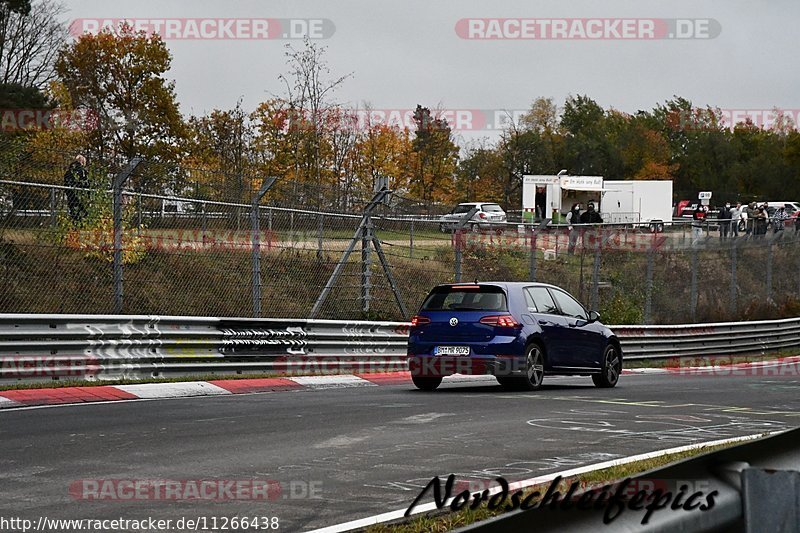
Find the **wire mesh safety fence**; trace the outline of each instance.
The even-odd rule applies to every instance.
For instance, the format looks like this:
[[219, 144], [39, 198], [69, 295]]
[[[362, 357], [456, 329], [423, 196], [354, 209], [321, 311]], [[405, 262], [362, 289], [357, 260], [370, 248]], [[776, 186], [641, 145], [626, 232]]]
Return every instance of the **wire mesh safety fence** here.
[[[120, 254], [124, 291], [118, 295], [114, 275], [113, 179], [124, 171], [122, 163], [87, 172], [85, 187], [64, 187], [63, 172], [71, 159], [52, 156], [45, 165], [22, 159], [0, 161], [0, 312], [61, 313], [113, 313], [221, 316], [308, 317], [317, 304], [316, 318], [408, 320], [433, 284], [456, 281], [542, 281], [562, 286], [611, 323], [674, 323], [795, 316], [800, 308], [800, 240], [792, 227], [762, 236], [723, 240], [709, 224], [698, 237], [686, 224], [667, 224], [664, 233], [650, 233], [651, 228], [626, 225], [573, 226], [526, 224], [485, 224], [459, 231], [441, 223], [433, 207], [394, 195], [390, 203], [377, 205], [365, 225], [363, 211], [369, 203], [365, 195], [350, 195], [345, 211], [329, 188], [316, 192], [308, 183], [295, 188], [318, 202], [301, 210], [287, 193], [295, 184], [278, 180], [254, 208], [252, 187], [265, 178], [248, 178], [244, 193], [240, 181], [203, 177], [204, 187], [185, 179], [180, 187], [168, 187], [152, 173], [183, 174], [197, 178], [197, 172], [145, 163], [136, 167], [125, 183], [120, 198], [122, 228]], [[319, 299], [327, 286], [328, 298]], [[253, 231], [256, 212], [258, 232]], [[397, 299], [406, 303], [402, 312]]]

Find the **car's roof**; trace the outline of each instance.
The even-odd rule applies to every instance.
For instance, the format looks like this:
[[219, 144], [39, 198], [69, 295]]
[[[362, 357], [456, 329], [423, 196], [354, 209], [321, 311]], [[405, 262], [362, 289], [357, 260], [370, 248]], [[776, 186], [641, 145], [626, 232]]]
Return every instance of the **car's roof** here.
[[475, 206], [482, 205], [500, 205], [496, 202], [462, 202], [457, 205], [477, 205]]
[[[555, 285], [539, 282], [520, 282], [498, 281], [479, 281], [476, 285], [484, 285], [499, 286], [507, 288], [516, 287], [522, 287], [539, 286], [557, 288], [562, 288]], [[437, 286], [456, 286], [473, 285], [477, 283], [468, 281], [467, 282], [453, 283], [441, 284]]]

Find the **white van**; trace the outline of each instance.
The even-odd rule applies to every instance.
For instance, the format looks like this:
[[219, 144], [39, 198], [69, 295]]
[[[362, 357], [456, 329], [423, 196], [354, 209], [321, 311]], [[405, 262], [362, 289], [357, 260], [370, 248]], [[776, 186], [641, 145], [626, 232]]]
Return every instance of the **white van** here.
[[800, 210], [800, 202], [783, 201], [781, 202], [767, 202], [768, 209], [771, 214], [780, 207], [784, 207], [787, 214], [791, 215], [796, 212]]

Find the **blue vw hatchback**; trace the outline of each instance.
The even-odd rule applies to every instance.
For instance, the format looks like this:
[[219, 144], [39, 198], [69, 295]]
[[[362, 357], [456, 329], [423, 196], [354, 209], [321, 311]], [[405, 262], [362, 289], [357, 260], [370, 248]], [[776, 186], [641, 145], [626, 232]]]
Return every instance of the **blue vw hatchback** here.
[[597, 387], [615, 387], [622, 371], [622, 353], [619, 341], [610, 329], [600, 323], [597, 312], [587, 312], [579, 302], [563, 289], [547, 284], [527, 282], [484, 282], [439, 285], [430, 292], [417, 315], [413, 316], [408, 345], [408, 359], [414, 385], [423, 390], [435, 390], [445, 376], [456, 374], [493, 374], [503, 387], [535, 391], [539, 388], [545, 375], [589, 375]]

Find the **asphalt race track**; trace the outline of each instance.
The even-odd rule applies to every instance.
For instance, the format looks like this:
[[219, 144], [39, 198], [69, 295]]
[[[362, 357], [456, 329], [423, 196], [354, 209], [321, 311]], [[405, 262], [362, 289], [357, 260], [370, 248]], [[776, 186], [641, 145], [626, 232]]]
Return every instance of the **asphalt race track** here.
[[[303, 531], [407, 507], [432, 476], [455, 473], [465, 480], [521, 479], [644, 452], [736, 436], [786, 429], [800, 425], [800, 376], [625, 375], [616, 390], [595, 389], [588, 378], [549, 378], [540, 392], [508, 393], [492, 382], [445, 384], [435, 393], [418, 392], [411, 384], [241, 395], [8, 410], [0, 412], [0, 516], [30, 518], [117, 518], [278, 517], [281, 531]], [[281, 489], [262, 500], [120, 500], [118, 492], [93, 501], [78, 489], [83, 480], [248, 480], [255, 479], [278, 481]]]

